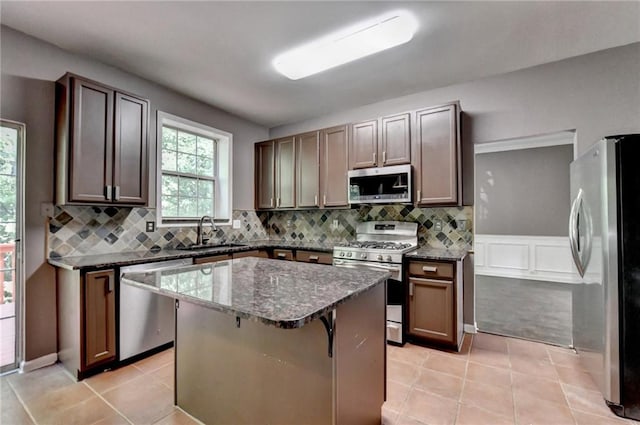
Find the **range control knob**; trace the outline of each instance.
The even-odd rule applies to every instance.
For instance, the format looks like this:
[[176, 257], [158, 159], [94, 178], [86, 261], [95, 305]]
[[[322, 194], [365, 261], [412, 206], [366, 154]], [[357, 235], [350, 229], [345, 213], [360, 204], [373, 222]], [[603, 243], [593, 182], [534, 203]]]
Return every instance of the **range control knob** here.
[[382, 261], [383, 260], [383, 256], [381, 255], [377, 255], [377, 259], [378, 261]]
[[343, 257], [345, 256], [345, 252], [340, 252], [340, 256]]
[[389, 254], [386, 258], [387, 261], [391, 262], [392, 260], [391, 254], [390, 256]]
[[348, 252], [347, 255], [347, 257], [352, 257], [352, 252]]
[[366, 259], [367, 257], [366, 253], [362, 253], [361, 256], [362, 259]]

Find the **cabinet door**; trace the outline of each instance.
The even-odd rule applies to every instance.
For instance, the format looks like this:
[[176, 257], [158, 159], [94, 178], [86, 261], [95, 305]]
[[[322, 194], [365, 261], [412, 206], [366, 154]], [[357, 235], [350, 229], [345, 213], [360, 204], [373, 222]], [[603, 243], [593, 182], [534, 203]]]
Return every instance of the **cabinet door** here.
[[296, 136], [296, 152], [297, 156], [296, 167], [296, 194], [297, 198], [296, 203], [296, 207], [319, 207], [320, 164], [320, 137], [318, 131], [312, 132]]
[[372, 120], [352, 125], [352, 136], [350, 142], [349, 159], [350, 157], [350, 168], [353, 169], [373, 167], [377, 165], [377, 151], [378, 125], [377, 120]]
[[84, 360], [85, 368], [115, 358], [116, 348], [115, 303], [115, 274], [113, 270], [87, 272], [84, 277], [83, 288], [84, 295], [83, 300], [83, 312]]
[[113, 117], [113, 102], [114, 94], [113, 90], [101, 86], [78, 78], [72, 78], [72, 99], [70, 123], [70, 134], [71, 152], [69, 160], [69, 202], [96, 203], [107, 203], [111, 201], [112, 191]]
[[274, 208], [275, 204], [275, 145], [273, 141], [256, 143], [255, 148], [255, 199], [256, 209], [263, 209]]
[[416, 195], [417, 203], [421, 205], [438, 204], [459, 204], [459, 182], [460, 174], [458, 157], [459, 153], [459, 143], [457, 125], [457, 109], [455, 105], [449, 105], [444, 107], [423, 110], [416, 112], [416, 132], [414, 151], [417, 156], [415, 164], [417, 178], [416, 183]]
[[409, 278], [409, 334], [433, 340], [452, 344], [456, 342], [455, 327], [454, 289], [452, 281], [444, 281], [416, 278]]
[[115, 93], [115, 124], [113, 182], [114, 186], [113, 203], [146, 205], [148, 201], [148, 102], [125, 94]]
[[259, 249], [257, 250], [245, 251], [241, 252], [237, 252], [232, 254], [232, 258], [235, 259], [249, 257], [265, 258], [269, 258], [269, 254], [267, 250], [265, 249]]
[[348, 205], [347, 177], [348, 167], [348, 136], [347, 125], [322, 130], [322, 135], [321, 176], [321, 182], [323, 195], [322, 204], [323, 207], [335, 207]]
[[276, 141], [276, 186], [276, 208], [291, 208], [295, 207], [295, 137], [289, 137]]
[[380, 122], [381, 128], [381, 166], [387, 166], [405, 164], [409, 164], [411, 160], [410, 155], [410, 113], [404, 113], [396, 115], [381, 118]]

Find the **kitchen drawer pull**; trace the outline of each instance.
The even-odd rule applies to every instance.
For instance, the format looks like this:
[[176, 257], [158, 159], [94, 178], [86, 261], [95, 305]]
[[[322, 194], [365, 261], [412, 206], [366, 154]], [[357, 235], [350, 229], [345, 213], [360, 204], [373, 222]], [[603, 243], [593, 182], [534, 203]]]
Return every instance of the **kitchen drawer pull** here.
[[280, 252], [282, 253], [277, 253], [277, 257], [280, 258], [285, 258], [287, 254], [285, 253], [284, 253]]
[[437, 272], [437, 267], [435, 266], [423, 266], [422, 269], [425, 272]]
[[312, 261], [317, 261], [319, 260], [319, 256], [313, 255], [311, 256], [309, 256], [309, 260]]

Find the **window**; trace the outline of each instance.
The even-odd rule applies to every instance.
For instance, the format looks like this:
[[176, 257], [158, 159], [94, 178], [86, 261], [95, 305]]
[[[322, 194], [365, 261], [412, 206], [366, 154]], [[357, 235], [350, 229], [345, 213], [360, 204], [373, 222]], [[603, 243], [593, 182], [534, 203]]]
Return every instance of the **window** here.
[[157, 213], [159, 225], [192, 224], [204, 215], [212, 216], [217, 223], [228, 224], [231, 218], [231, 147], [232, 135], [223, 131], [158, 111], [158, 152]]

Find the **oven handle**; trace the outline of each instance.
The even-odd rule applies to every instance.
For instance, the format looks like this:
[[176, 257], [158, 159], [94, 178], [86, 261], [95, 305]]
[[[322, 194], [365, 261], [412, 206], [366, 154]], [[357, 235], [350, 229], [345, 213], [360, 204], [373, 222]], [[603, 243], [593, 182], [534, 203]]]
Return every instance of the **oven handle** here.
[[399, 272], [401, 268], [397, 267], [380, 265], [376, 263], [364, 262], [348, 262], [344, 260], [334, 260], [334, 265], [336, 266], [352, 268], [356, 269], [361, 268], [376, 269], [386, 271], [395, 272]]

